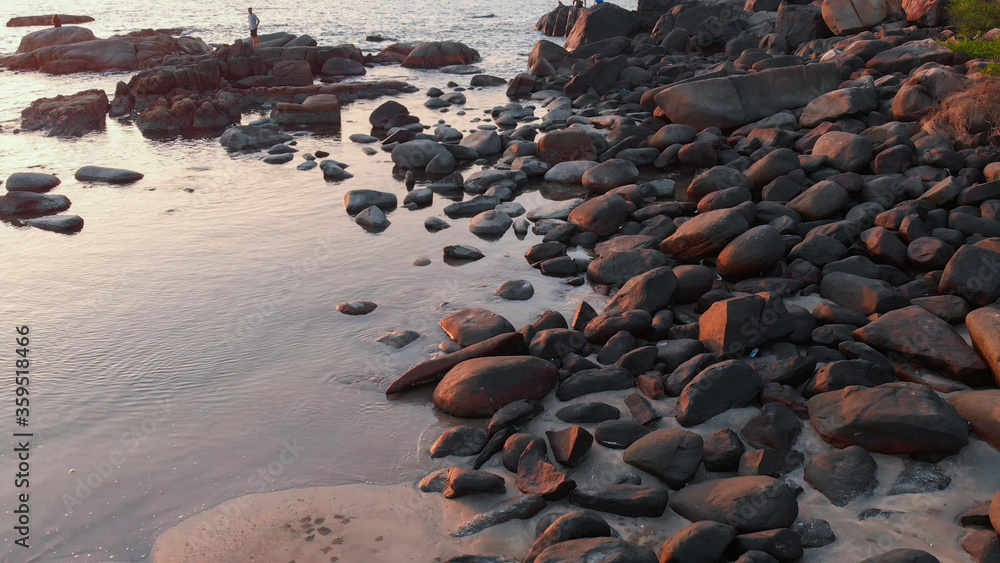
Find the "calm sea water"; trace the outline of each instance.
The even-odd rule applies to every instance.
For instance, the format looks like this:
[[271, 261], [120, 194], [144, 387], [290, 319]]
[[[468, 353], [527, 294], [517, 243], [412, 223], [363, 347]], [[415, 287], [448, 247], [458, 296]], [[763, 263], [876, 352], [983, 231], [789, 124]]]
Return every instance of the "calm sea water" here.
[[[141, 560], [157, 535], [183, 517], [245, 493], [325, 484], [402, 482], [419, 478], [428, 441], [445, 428], [423, 394], [387, 403], [382, 392], [389, 380], [433, 351], [445, 335], [435, 323], [445, 314], [464, 306], [487, 306], [521, 326], [547, 307], [570, 313], [580, 299], [593, 297], [588, 288], [570, 288], [529, 268], [522, 256], [527, 244], [509, 235], [494, 243], [476, 239], [459, 219], [451, 229], [432, 235], [421, 226], [427, 215], [442, 215], [443, 199], [427, 210], [392, 212], [390, 229], [376, 236], [363, 231], [343, 212], [344, 191], [368, 187], [406, 194], [401, 181], [392, 177], [388, 153], [367, 156], [346, 136], [368, 131], [367, 116], [381, 101], [362, 101], [345, 108], [343, 134], [300, 138], [302, 153], [322, 149], [350, 165], [355, 178], [341, 184], [324, 183], [321, 174], [262, 164], [259, 155], [227, 155], [215, 139], [149, 141], [132, 126], [109, 121], [107, 131], [72, 140], [13, 134], [21, 110], [34, 99], [97, 87], [110, 91], [127, 75], [48, 76], [0, 72], [0, 177], [28, 169], [58, 174], [64, 181], [54, 192], [67, 195], [87, 225], [73, 237], [0, 223], [0, 358], [12, 358], [16, 324], [31, 326], [31, 555], [13, 549], [13, 459], [8, 447], [0, 448], [1, 561]], [[308, 33], [324, 44], [353, 43], [377, 51], [362, 39], [372, 32], [403, 41], [457, 39], [481, 51], [483, 71], [509, 78], [524, 68], [527, 53], [540, 36], [532, 26], [550, 2], [439, 2], [387, 0], [368, 3], [271, 1], [253, 6], [262, 19], [262, 32]], [[188, 1], [156, 4], [126, 0], [36, 2], [6, 0], [0, 18], [39, 13], [86, 13], [97, 18], [90, 26], [99, 37], [143, 28], [181, 26], [211, 43], [230, 42], [244, 34], [246, 5]], [[468, 92], [467, 116], [425, 110], [421, 93], [399, 98], [427, 124], [443, 119], [464, 130], [485, 110], [505, 101], [502, 88]], [[76, 183], [72, 172], [87, 164], [125, 167], [145, 173], [143, 181], [124, 188]], [[469, 78], [383, 66], [364, 78], [400, 78], [424, 88], [453, 80], [466, 85]], [[442, 263], [441, 247], [455, 243], [470, 243], [486, 251], [486, 259], [459, 268]], [[492, 294], [504, 280], [531, 279], [537, 295], [525, 304], [506, 303]], [[414, 329], [424, 336], [400, 352], [374, 341], [385, 331]], [[347, 317], [334, 310], [339, 302], [357, 299], [374, 300], [380, 307], [368, 317]], [[0, 28], [0, 52], [11, 53], [28, 28]], [[528, 209], [545, 201], [536, 191], [518, 199]], [[13, 411], [0, 411], [4, 432], [13, 429]], [[275, 461], [291, 445], [297, 454], [290, 465]], [[411, 266], [418, 256], [432, 259], [430, 267]]]

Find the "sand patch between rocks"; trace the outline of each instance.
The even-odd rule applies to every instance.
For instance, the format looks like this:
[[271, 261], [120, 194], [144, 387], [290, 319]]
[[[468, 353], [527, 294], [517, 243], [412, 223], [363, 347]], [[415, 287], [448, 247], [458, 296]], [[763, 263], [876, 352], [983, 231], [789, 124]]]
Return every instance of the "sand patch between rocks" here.
[[310, 563], [392, 561], [440, 561], [460, 554], [524, 554], [530, 546], [529, 538], [533, 538], [527, 522], [513, 521], [468, 538], [455, 539], [448, 536], [447, 530], [501, 499], [502, 495], [488, 495], [469, 503], [446, 501], [439, 495], [421, 493], [408, 484], [386, 486], [358, 484], [309, 488], [250, 495], [230, 500], [216, 507], [189, 517], [157, 538], [151, 553], [151, 560], [156, 563], [244, 563], [254, 561], [272, 563]]

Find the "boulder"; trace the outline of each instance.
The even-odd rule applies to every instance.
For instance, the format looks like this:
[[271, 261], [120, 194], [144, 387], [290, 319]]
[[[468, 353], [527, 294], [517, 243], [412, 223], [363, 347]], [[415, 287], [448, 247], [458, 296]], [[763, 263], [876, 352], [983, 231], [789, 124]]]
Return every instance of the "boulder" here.
[[51, 98], [41, 98], [35, 101], [22, 112], [21, 128], [25, 131], [47, 130], [47, 136], [78, 137], [92, 131], [99, 131], [105, 129], [105, 117], [111, 106], [104, 90], [91, 89], [67, 96], [62, 95]]
[[588, 510], [575, 510], [558, 517], [539, 535], [524, 559], [524, 563], [533, 563], [539, 554], [548, 548], [559, 543], [575, 539], [588, 538], [610, 537], [614, 535], [611, 527], [600, 515]]
[[813, 148], [812, 154], [827, 157], [827, 163], [834, 168], [847, 172], [860, 172], [867, 168], [873, 156], [873, 145], [869, 139], [861, 135], [838, 131], [832, 131], [822, 135], [816, 142]]
[[734, 239], [748, 230], [749, 226], [745, 218], [734, 209], [720, 209], [698, 215], [682, 224], [674, 233], [663, 241], [660, 247], [663, 252], [683, 262], [696, 262], [715, 255]]
[[69, 199], [65, 196], [61, 195], [42, 194], [33, 192], [21, 191], [13, 191], [0, 196], [0, 217], [32, 217], [60, 212], [69, 208], [71, 204]]
[[59, 185], [62, 181], [57, 177], [51, 174], [37, 173], [14, 173], [9, 176], [5, 185], [7, 191], [26, 191], [38, 193], [43, 193], [48, 191]]
[[652, 432], [632, 443], [623, 453], [623, 459], [626, 463], [655, 476], [673, 489], [679, 489], [692, 480], [702, 461], [703, 451], [703, 440], [700, 435], [686, 430], [674, 429], [664, 429]]
[[596, 167], [599, 163], [595, 161], [583, 160], [561, 162], [551, 167], [544, 175], [543, 179], [547, 182], [570, 185], [582, 183], [583, 175], [592, 168]]
[[625, 283], [634, 277], [665, 265], [667, 261], [666, 257], [659, 250], [640, 249], [635, 250], [619, 252], [597, 258], [587, 265], [587, 274], [589, 279], [595, 283], [610, 285], [619, 285]]
[[467, 147], [475, 151], [479, 157], [485, 157], [499, 154], [503, 149], [503, 143], [499, 136], [495, 131], [482, 130], [466, 135], [460, 142], [460, 146]]
[[83, 228], [84, 220], [80, 217], [76, 215], [57, 215], [53, 216], [43, 217], [22, 220], [23, 224], [28, 225], [43, 230], [67, 234], [78, 232]]
[[751, 348], [775, 338], [791, 333], [795, 327], [791, 316], [780, 297], [769, 294], [761, 294], [722, 299], [712, 304], [699, 320], [698, 327], [698, 338], [704, 344], [706, 349], [718, 355], [738, 355], [746, 349]]
[[620, 539], [607, 537], [609, 538], [600, 538], [573, 539], [555, 544], [541, 552], [534, 561], [538, 563], [577, 563], [583, 561], [592, 561], [604, 563], [658, 563], [656, 555], [646, 548], [632, 544]]
[[593, 142], [589, 134], [584, 131], [570, 128], [552, 131], [540, 138], [538, 142], [538, 155], [540, 159], [551, 165], [563, 162], [581, 160], [591, 161], [596, 160], [597, 156]]
[[77, 170], [74, 176], [78, 181], [85, 182], [97, 182], [113, 184], [124, 184], [136, 182], [145, 176], [138, 172], [122, 169], [110, 168], [95, 166], [84, 166]]
[[444, 412], [461, 417], [488, 417], [507, 404], [523, 399], [540, 400], [553, 390], [558, 382], [557, 368], [550, 362], [531, 356], [507, 356], [471, 359], [458, 364], [448, 372], [435, 388], [433, 399], [435, 406]]
[[606, 161], [586, 170], [581, 177], [582, 184], [589, 189], [591, 193], [602, 194], [613, 188], [633, 183], [639, 178], [639, 173], [635, 164], [627, 160], [614, 158]]
[[728, 166], [716, 166], [699, 174], [693, 178], [687, 189], [687, 196], [690, 201], [697, 202], [712, 193], [736, 187], [745, 189], [749, 191], [754, 189], [754, 182], [740, 171]]
[[628, 205], [625, 199], [617, 194], [605, 194], [588, 200], [572, 209], [568, 216], [569, 222], [577, 226], [582, 230], [594, 233], [600, 237], [607, 237], [617, 232], [628, 212]]
[[[24, 16], [13, 17], [5, 23], [7, 27], [51, 26], [53, 15], [45, 14], [46, 15]], [[92, 22], [96, 20], [90, 16], [58, 14], [61, 22], [64, 26], [69, 25]]]
[[351, 190], [345, 193], [344, 198], [344, 205], [348, 214], [353, 215], [358, 213], [370, 207], [374, 206], [384, 211], [390, 211], [396, 208], [398, 204], [397, 196], [394, 193], [365, 189], [359, 190]]
[[828, 28], [836, 35], [848, 35], [865, 30], [881, 22], [898, 8], [898, 3], [894, 9], [888, 0], [823, 0], [822, 7], [822, 16]]
[[219, 142], [230, 151], [253, 151], [271, 147], [277, 144], [291, 141], [293, 136], [264, 127], [248, 126], [236, 126], [228, 129], [220, 136]]
[[837, 183], [828, 180], [818, 182], [788, 202], [787, 207], [807, 220], [818, 220], [830, 218], [838, 215], [841, 209], [846, 205], [850, 198], [846, 190]]
[[943, 8], [945, 3], [940, 0], [903, 0], [902, 7], [906, 14], [906, 20], [926, 27], [933, 27], [939, 25], [944, 15]]
[[748, 230], [731, 241], [718, 256], [717, 265], [719, 275], [728, 281], [737, 281], [760, 276], [767, 272], [785, 257], [785, 243], [779, 231], [770, 225], [762, 225]]
[[976, 306], [983, 307], [1000, 298], [1000, 252], [974, 245], [963, 245], [950, 259], [941, 277], [938, 288], [939, 292], [960, 296]]
[[947, 401], [954, 406], [962, 417], [970, 422], [974, 435], [992, 445], [996, 449], [1000, 450], [1000, 408], [1000, 390], [994, 389], [988, 389], [979, 391], [964, 391], [951, 394], [947, 397]]
[[990, 307], [985, 307], [974, 310], [964, 317], [972, 342], [973, 347], [984, 360], [992, 372], [995, 382], [1000, 386], [1000, 310]]
[[906, 297], [889, 284], [881, 280], [864, 277], [840, 271], [833, 271], [823, 276], [820, 288], [820, 294], [823, 298], [828, 299], [841, 306], [867, 316], [874, 313], [883, 314], [907, 306], [909, 302]]
[[686, 124], [701, 129], [714, 126], [726, 129], [738, 127], [775, 114], [785, 110], [804, 106], [817, 97], [838, 88], [840, 81], [836, 63], [828, 62], [771, 69], [752, 74], [735, 75], [684, 83], [668, 87], [655, 96], [656, 103], [672, 123]]
[[[393, 100], [389, 100], [378, 106], [369, 116], [369, 122], [374, 129], [385, 130], [389, 128], [391, 124], [397, 124], [401, 121], [411, 117], [407, 108], [398, 102]], [[413, 123], [418, 120], [413, 116]]]
[[883, 352], [899, 354], [911, 361], [942, 373], [953, 379], [974, 387], [985, 385], [990, 378], [988, 366], [983, 360], [952, 326], [922, 307], [912, 305], [907, 307], [887, 312], [874, 321], [854, 331], [853, 338]]
[[835, 121], [843, 117], [857, 114], [865, 115], [878, 108], [878, 96], [873, 83], [867, 86], [838, 89], [818, 97], [807, 105], [800, 116], [800, 122], [803, 127], [813, 127], [825, 121]]
[[908, 42], [881, 52], [868, 61], [867, 68], [875, 69], [884, 74], [889, 74], [897, 72], [907, 73], [927, 63], [950, 64], [954, 55], [953, 51], [929, 38]]
[[749, 405], [757, 401], [763, 384], [759, 376], [746, 363], [736, 360], [728, 360], [708, 367], [692, 379], [680, 394], [675, 411], [675, 418], [684, 427], [700, 424], [730, 409]]
[[98, 39], [90, 29], [69, 25], [65, 25], [61, 27], [45, 29], [29, 33], [22, 37], [16, 53], [27, 53], [45, 47], [84, 42]]
[[658, 267], [635, 276], [627, 281], [605, 306], [603, 313], [607, 315], [620, 315], [633, 310], [643, 310], [652, 314], [671, 305], [678, 288], [678, 280], [671, 268], [667, 267]]
[[332, 57], [324, 62], [319, 73], [324, 76], [361, 76], [366, 74], [366, 69], [362, 64], [354, 60], [340, 57]]
[[709, 521], [700, 521], [687, 526], [674, 533], [664, 543], [660, 552], [660, 563], [694, 563], [700, 561], [717, 561], [721, 559], [727, 547], [734, 537], [734, 529], [728, 525]]
[[613, 37], [630, 36], [640, 24], [640, 17], [633, 12], [611, 3], [598, 3], [580, 13], [570, 31], [565, 44], [565, 48], [572, 52], [583, 46]]
[[468, 346], [479, 343], [504, 333], [516, 332], [512, 324], [503, 317], [486, 309], [478, 308], [467, 308], [455, 312], [441, 320], [440, 325], [450, 338], [463, 346]]
[[893, 454], [927, 452], [955, 453], [968, 443], [968, 422], [962, 418], [954, 407], [942, 399], [931, 389], [921, 384], [902, 382], [894, 382], [871, 388], [852, 386], [842, 390], [819, 394], [809, 400], [809, 417], [818, 434], [826, 441], [839, 448], [857, 444], [870, 452]]
[[411, 68], [430, 69], [439, 68], [451, 65], [467, 65], [481, 60], [479, 53], [475, 50], [459, 42], [453, 41], [432, 41], [418, 44], [409, 54], [401, 64], [404, 67]]
[[834, 450], [817, 455], [806, 463], [804, 471], [804, 480], [829, 499], [836, 506], [844, 506], [859, 497], [871, 496], [878, 484], [877, 475], [878, 466], [874, 458], [861, 446], [850, 446], [842, 450]]
[[316, 94], [308, 97], [300, 104], [279, 102], [274, 105], [271, 116], [277, 123], [284, 125], [304, 126], [313, 125], [340, 125], [341, 119], [340, 103], [336, 95], [330, 94]]
[[393, 162], [402, 168], [418, 170], [424, 170], [432, 160], [437, 157], [446, 154], [450, 154], [444, 146], [434, 141], [427, 139], [419, 139], [405, 142], [398, 145], [392, 149], [391, 157]]
[[788, 527], [794, 522], [798, 514], [798, 507], [794, 494], [782, 481], [766, 476], [742, 476], [710, 480], [687, 486], [675, 494], [670, 502], [670, 507], [681, 516], [693, 522], [714, 521], [728, 525], [740, 534]]

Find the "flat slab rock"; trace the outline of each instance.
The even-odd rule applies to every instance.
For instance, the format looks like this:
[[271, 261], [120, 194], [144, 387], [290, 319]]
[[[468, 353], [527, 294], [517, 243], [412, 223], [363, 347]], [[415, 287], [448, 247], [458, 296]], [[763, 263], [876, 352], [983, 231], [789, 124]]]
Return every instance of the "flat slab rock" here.
[[681, 516], [695, 522], [709, 520], [726, 524], [732, 527], [739, 533], [755, 532], [791, 526], [798, 514], [798, 506], [793, 492], [782, 481], [766, 476], [745, 476], [711, 480], [687, 486], [676, 493], [670, 503], [670, 507]]
[[102, 182], [112, 184], [123, 184], [136, 182], [145, 176], [141, 173], [124, 169], [109, 168], [96, 166], [84, 166], [75, 172], [75, 178], [79, 181]]
[[840, 448], [856, 444], [871, 452], [894, 454], [925, 452], [955, 453], [968, 444], [968, 422], [960, 416], [957, 410], [928, 387], [916, 383], [894, 382], [871, 388], [854, 386], [817, 395], [809, 400], [810, 420], [819, 435], [826, 441]]

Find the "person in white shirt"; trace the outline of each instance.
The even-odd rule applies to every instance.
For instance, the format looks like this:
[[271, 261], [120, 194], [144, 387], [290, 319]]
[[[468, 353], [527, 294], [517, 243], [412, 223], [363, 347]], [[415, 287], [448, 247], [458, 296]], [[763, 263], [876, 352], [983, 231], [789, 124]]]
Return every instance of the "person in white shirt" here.
[[248, 12], [249, 16], [248, 18], [251, 38], [254, 48], [259, 47], [258, 27], [260, 22], [259, 18], [254, 14], [252, 8], [248, 8]]

